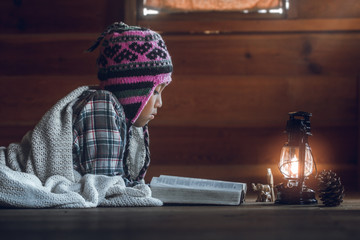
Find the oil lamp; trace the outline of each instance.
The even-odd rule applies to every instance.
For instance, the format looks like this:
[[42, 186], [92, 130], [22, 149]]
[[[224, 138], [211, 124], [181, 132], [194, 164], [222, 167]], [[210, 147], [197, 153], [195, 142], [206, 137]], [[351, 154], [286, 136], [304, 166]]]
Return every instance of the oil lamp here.
[[279, 170], [287, 181], [287, 184], [282, 183], [276, 186], [277, 190], [277, 198], [275, 203], [282, 204], [316, 204], [315, 192], [305, 185], [305, 181], [316, 167], [313, 157], [311, 149], [308, 142], [308, 136], [311, 136], [310, 118], [313, 114], [306, 112], [300, 111], [298, 112], [290, 112], [286, 127], [286, 132], [288, 136], [288, 142], [285, 143], [281, 151], [279, 166]]

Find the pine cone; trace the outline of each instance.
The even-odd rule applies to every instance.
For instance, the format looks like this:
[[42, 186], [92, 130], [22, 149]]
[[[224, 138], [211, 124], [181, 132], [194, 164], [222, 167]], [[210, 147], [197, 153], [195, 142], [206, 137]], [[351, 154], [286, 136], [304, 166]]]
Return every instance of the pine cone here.
[[332, 207], [340, 205], [341, 202], [343, 202], [344, 190], [344, 186], [341, 184], [340, 177], [337, 176], [335, 172], [324, 170], [319, 174], [318, 181], [318, 186], [319, 196], [321, 200], [326, 207]]

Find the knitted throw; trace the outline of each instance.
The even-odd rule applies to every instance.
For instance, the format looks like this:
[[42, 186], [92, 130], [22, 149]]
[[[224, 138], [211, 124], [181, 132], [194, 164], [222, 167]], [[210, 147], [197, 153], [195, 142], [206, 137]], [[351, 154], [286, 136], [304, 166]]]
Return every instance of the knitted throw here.
[[84, 176], [73, 170], [72, 147], [72, 107], [76, 100], [89, 87], [80, 87], [59, 101], [47, 112], [33, 130], [28, 132], [19, 144], [10, 144], [8, 148], [0, 147], [0, 206], [5, 207], [36, 208], [87, 208], [101, 206], [117, 207], [122, 206], [162, 206], [162, 201], [151, 197], [151, 189], [146, 184], [139, 184], [133, 187], [126, 187], [124, 181], [121, 176], [108, 176], [88, 174]]

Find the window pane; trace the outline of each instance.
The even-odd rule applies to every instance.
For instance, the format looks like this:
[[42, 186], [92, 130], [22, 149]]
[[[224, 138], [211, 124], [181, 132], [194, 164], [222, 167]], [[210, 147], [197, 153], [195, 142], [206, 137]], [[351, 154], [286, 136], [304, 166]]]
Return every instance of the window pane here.
[[144, 0], [144, 7], [170, 11], [229, 11], [249, 10], [262, 9], [268, 9], [277, 8], [281, 7], [281, 0]]

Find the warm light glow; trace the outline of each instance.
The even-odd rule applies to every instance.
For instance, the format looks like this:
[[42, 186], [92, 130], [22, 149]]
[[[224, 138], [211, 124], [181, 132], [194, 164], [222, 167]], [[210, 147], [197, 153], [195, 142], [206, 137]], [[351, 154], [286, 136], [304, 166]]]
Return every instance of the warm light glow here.
[[[299, 176], [299, 147], [289, 146], [285, 145], [282, 149], [280, 158], [279, 167], [280, 170], [282, 174], [283, 174], [285, 178], [294, 179], [298, 178]], [[306, 146], [305, 150], [305, 154], [304, 175], [305, 177], [309, 176], [312, 172], [314, 168], [314, 163], [313, 158], [310, 147]]]
[[299, 166], [298, 158], [295, 156], [291, 159], [290, 168], [290, 175], [294, 176], [298, 176], [298, 172]]

